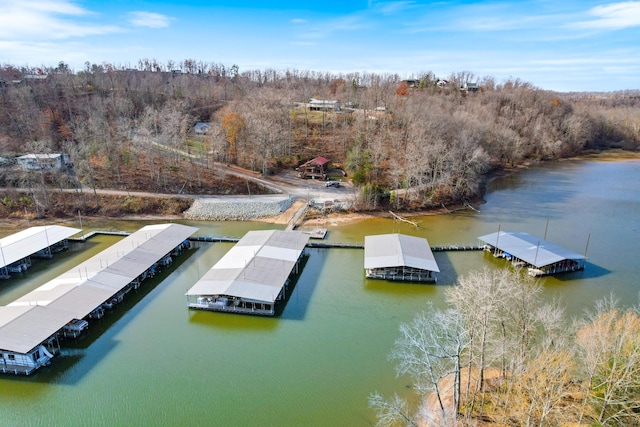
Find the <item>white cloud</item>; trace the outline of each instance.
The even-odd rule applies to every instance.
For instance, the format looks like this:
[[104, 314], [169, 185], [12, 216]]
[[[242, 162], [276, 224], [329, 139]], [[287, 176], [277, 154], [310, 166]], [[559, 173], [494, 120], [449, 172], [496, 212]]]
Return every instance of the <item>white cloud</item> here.
[[589, 15], [595, 16], [595, 19], [575, 23], [573, 27], [579, 28], [596, 29], [614, 29], [612, 30], [627, 28], [636, 26], [640, 26], [640, 2], [636, 1], [629, 1], [597, 6], [589, 10]]
[[404, 1], [391, 1], [373, 2], [369, 2], [369, 8], [374, 9], [379, 13], [384, 14], [382, 15], [393, 14], [406, 11], [413, 8], [417, 5], [415, 1]]
[[113, 33], [121, 30], [117, 26], [94, 24], [90, 22], [83, 22], [78, 18], [88, 19], [93, 16], [91, 12], [78, 6], [68, 0], [42, 0], [38, 1], [26, 0], [7, 0], [2, 2], [3, 8], [0, 18], [0, 40], [35, 40], [45, 38], [52, 39], [61, 39], [73, 37]]
[[132, 25], [140, 27], [157, 28], [169, 27], [172, 18], [165, 15], [160, 14], [152, 12], [141, 11], [129, 12], [129, 21]]
[[296, 18], [291, 20], [291, 22], [294, 24], [304, 24], [308, 23], [308, 20], [300, 18]]

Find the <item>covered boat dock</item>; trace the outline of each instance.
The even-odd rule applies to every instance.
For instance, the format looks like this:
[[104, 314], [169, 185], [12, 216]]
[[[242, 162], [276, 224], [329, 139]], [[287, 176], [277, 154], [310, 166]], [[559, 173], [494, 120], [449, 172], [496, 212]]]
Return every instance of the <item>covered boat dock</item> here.
[[20, 273], [26, 271], [31, 265], [31, 257], [51, 258], [55, 252], [59, 252], [68, 248], [68, 238], [82, 231], [79, 229], [56, 225], [50, 225], [48, 226], [35, 226], [5, 237], [0, 240], [0, 278], [6, 279], [10, 278], [10, 273]]
[[161, 224], [146, 226], [70, 270], [11, 303], [7, 306], [0, 307], [0, 372], [28, 375], [40, 366], [47, 365], [60, 348], [58, 339], [62, 336], [77, 336], [90, 324], [84, 319], [101, 318], [105, 309], [122, 300], [126, 294], [140, 285], [141, 281], [152, 276], [163, 267], [169, 265], [173, 257], [190, 246], [188, 239], [198, 228], [175, 224]]
[[294, 231], [263, 230], [249, 232], [241, 239], [197, 282], [187, 292], [188, 308], [196, 309], [269, 316], [275, 316], [277, 302], [285, 300], [292, 273], [298, 273], [299, 264], [305, 254], [305, 247], [309, 239], [309, 235]]
[[367, 278], [397, 281], [420, 282], [436, 282], [437, 278], [434, 273], [440, 272], [427, 239], [400, 234], [377, 235], [365, 236], [365, 246], [364, 267]]
[[481, 236], [477, 239], [484, 243], [485, 250], [491, 252], [495, 257], [508, 259], [515, 267], [528, 267], [528, 273], [533, 276], [541, 276], [576, 271], [584, 269], [586, 256], [569, 250], [524, 232], [515, 232], [499, 231], [494, 233]]

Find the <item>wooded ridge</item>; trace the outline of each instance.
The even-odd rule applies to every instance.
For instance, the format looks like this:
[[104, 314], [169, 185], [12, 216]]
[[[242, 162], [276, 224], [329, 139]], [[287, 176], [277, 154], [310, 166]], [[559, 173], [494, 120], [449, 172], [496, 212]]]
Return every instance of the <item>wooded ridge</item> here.
[[[51, 68], [28, 69], [5, 65], [0, 68], [0, 155], [7, 160], [29, 153], [67, 153], [73, 169], [44, 174], [3, 172], [0, 178], [6, 187], [110, 188], [171, 193], [204, 194], [247, 193], [246, 182], [214, 173], [213, 161], [237, 165], [266, 175], [287, 168], [293, 168], [316, 156], [326, 157], [360, 188], [360, 208], [408, 210], [465, 202], [481, 195], [487, 172], [514, 167], [526, 162], [557, 159], [595, 150], [614, 148], [637, 150], [640, 143], [640, 92], [562, 94], [540, 89], [517, 79], [500, 82], [463, 71], [440, 79], [429, 71], [407, 81], [397, 75], [366, 73], [338, 74], [304, 71], [248, 70], [190, 60], [160, 64], [152, 60], [140, 60], [135, 70], [87, 63], [85, 69], [75, 72], [63, 63]], [[33, 191], [31, 202], [47, 213], [47, 198]], [[313, 97], [321, 106], [309, 104]]]

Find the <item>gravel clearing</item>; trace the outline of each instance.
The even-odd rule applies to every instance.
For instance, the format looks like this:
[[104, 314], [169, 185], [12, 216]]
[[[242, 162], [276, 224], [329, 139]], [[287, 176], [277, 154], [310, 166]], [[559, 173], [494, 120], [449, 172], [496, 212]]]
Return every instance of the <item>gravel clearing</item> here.
[[290, 207], [294, 200], [288, 196], [283, 196], [279, 197], [230, 198], [223, 199], [211, 198], [196, 199], [188, 210], [184, 214], [184, 218], [194, 220], [212, 220], [216, 221], [249, 220], [280, 215]]

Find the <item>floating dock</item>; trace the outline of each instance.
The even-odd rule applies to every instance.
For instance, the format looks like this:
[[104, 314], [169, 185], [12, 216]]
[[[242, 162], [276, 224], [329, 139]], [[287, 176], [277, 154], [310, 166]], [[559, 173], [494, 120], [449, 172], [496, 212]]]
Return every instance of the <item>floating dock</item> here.
[[71, 236], [82, 231], [79, 229], [56, 225], [49, 226], [38, 226], [32, 227], [6, 237], [0, 239], [0, 278], [5, 279], [11, 278], [10, 273], [21, 273], [27, 270], [31, 265], [31, 257], [48, 258], [52, 258], [54, 253], [68, 249], [68, 241]]
[[365, 236], [365, 249], [364, 265], [366, 277], [370, 279], [379, 279], [395, 281], [416, 282], [427, 282], [434, 283], [437, 279], [435, 273], [440, 271], [428, 243], [427, 239], [400, 234], [385, 234], [379, 235]]
[[230, 250], [195, 284], [187, 291], [188, 307], [192, 309], [216, 311], [267, 316], [274, 316], [276, 312], [276, 305], [286, 299], [286, 294], [292, 274], [297, 273], [309, 236], [296, 231], [263, 230], [249, 232]]
[[6, 306], [0, 307], [0, 372], [27, 375], [49, 362], [60, 350], [59, 339], [65, 337], [78, 337], [90, 324], [90, 319], [103, 317], [105, 310], [120, 302], [128, 292], [138, 287], [142, 281], [154, 275], [161, 269], [172, 262], [172, 257], [189, 247], [188, 237], [195, 232], [197, 228], [176, 224], [162, 224], [146, 226], [70, 270]]
[[514, 266], [528, 269], [528, 274], [535, 277], [575, 271], [584, 269], [586, 256], [577, 253], [523, 232], [515, 232], [499, 231], [479, 237], [480, 241], [484, 242], [484, 248], [498, 258], [504, 258], [512, 262]]

